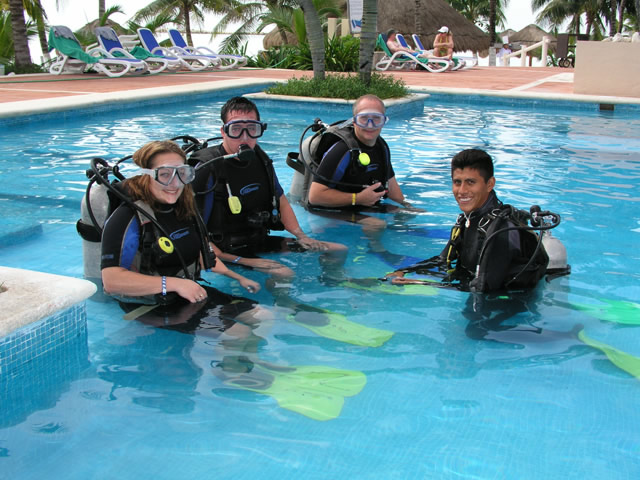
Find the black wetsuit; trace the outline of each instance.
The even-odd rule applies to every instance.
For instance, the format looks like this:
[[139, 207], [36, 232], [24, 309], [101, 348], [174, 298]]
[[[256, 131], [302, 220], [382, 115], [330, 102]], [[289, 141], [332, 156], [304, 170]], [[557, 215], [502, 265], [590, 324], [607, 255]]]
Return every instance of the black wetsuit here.
[[[433, 273], [435, 269], [448, 272], [448, 281], [459, 282], [460, 288], [483, 292], [493, 291], [510, 288], [530, 288], [535, 286], [546, 270], [548, 257], [541, 244], [537, 249], [537, 237], [531, 232], [515, 229], [501, 231], [492, 237], [492, 233], [515, 225], [515, 221], [507, 216], [492, 216], [510, 207], [502, 205], [493, 190], [484, 205], [467, 216], [460, 214], [451, 232], [451, 238], [439, 256], [424, 261], [402, 270], [406, 272]], [[480, 258], [485, 241], [491, 236], [484, 252]], [[481, 263], [480, 276], [476, 277], [479, 260]], [[533, 254], [535, 259], [524, 269]]]
[[[152, 244], [159, 238], [156, 231], [153, 236], [155, 241], [149, 241], [146, 231], [153, 228], [148, 222], [143, 228], [138, 214], [127, 204], [121, 204], [105, 223], [102, 238], [102, 251], [101, 268], [120, 267], [147, 275], [162, 276], [184, 276], [182, 264], [175, 251], [179, 250], [187, 266], [198, 262], [202, 246], [195, 220], [179, 220], [171, 207], [165, 211], [154, 211], [155, 218], [168, 234], [174, 247], [174, 251], [168, 255]], [[233, 325], [236, 316], [255, 307], [256, 303], [249, 299], [232, 296], [211, 287], [203, 286], [207, 291], [207, 301], [199, 304], [193, 304], [173, 293], [163, 296], [130, 297], [114, 295], [120, 302], [122, 308], [127, 312], [137, 308], [143, 303], [147, 304], [166, 303], [136, 318], [144, 323], [190, 333], [197, 329], [204, 330], [218, 334]]]
[[[479, 232], [478, 227], [482, 218], [493, 210], [498, 209], [503, 205], [492, 190], [484, 205], [471, 213], [467, 218], [461, 213], [454, 228], [459, 228], [460, 232], [457, 240], [450, 242], [454, 247], [455, 255], [458, 259], [453, 277], [464, 282], [469, 281], [475, 277], [481, 248], [485, 238]], [[511, 271], [514, 260], [520, 256], [520, 232], [515, 229], [496, 235], [484, 255], [489, 255], [490, 261], [490, 272], [488, 272], [485, 291], [495, 290], [503, 287]], [[441, 254], [445, 260], [449, 249], [447, 245]]]
[[332, 136], [337, 140], [334, 144], [327, 148], [317, 169], [317, 176], [312, 180], [330, 188], [349, 193], [359, 193], [366, 186], [379, 182], [384, 186], [395, 174], [391, 165], [389, 148], [382, 138], [378, 137], [375, 145], [371, 146], [366, 145], [359, 141], [351, 129], [347, 130], [343, 129], [343, 134], [349, 134], [357, 142], [358, 148], [369, 156], [371, 162], [367, 165], [361, 165], [357, 158], [352, 158], [351, 152], [345, 141], [341, 140], [336, 136]]
[[[216, 161], [197, 170], [196, 178], [192, 185], [196, 194], [196, 200], [202, 214], [212, 241], [224, 252], [239, 254], [248, 257], [255, 257], [255, 253], [279, 251], [285, 248], [296, 249], [297, 242], [292, 238], [269, 235], [271, 230], [285, 230], [280, 220], [279, 202], [284, 192], [279, 182], [270, 159], [260, 147], [256, 145], [254, 158], [245, 163], [236, 158]], [[189, 159], [189, 163], [195, 165], [227, 154], [222, 144], [195, 152]], [[242, 208], [239, 213], [234, 214], [229, 205], [229, 192], [239, 199]]]

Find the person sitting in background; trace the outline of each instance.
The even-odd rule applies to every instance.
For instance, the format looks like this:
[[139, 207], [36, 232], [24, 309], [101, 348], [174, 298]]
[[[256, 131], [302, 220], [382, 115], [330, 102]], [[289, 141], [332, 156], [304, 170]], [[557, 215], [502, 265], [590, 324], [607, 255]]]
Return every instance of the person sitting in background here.
[[387, 39], [386, 44], [392, 54], [394, 54], [397, 52], [405, 52], [411, 55], [419, 57], [427, 57], [423, 52], [413, 50], [407, 47], [402, 46], [397, 39], [398, 30], [394, 29], [390, 29], [387, 33]]
[[434, 39], [433, 47], [435, 48], [433, 52], [434, 56], [451, 60], [453, 56], [454, 43], [453, 36], [448, 27], [444, 26], [437, 31], [439, 32]]

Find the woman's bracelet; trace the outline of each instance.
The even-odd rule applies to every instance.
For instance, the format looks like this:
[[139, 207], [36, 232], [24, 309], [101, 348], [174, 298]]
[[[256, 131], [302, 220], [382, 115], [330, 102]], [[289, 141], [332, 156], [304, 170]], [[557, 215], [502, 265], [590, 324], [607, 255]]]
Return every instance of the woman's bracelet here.
[[242, 257], [240, 256], [236, 257], [232, 262], [232, 263], [237, 264], [240, 259], [241, 261]]
[[167, 289], [166, 276], [162, 276], [161, 283], [162, 281], [162, 296], [166, 296], [167, 292]]
[[351, 205], [354, 206], [356, 205], [356, 195], [357, 195], [356, 193], [352, 193], [352, 198]]

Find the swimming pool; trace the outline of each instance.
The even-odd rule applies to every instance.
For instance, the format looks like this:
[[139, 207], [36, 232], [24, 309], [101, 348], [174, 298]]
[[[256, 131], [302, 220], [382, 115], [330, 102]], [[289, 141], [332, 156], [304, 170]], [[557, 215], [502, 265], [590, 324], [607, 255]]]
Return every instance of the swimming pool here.
[[[526, 208], [535, 203], [561, 214], [564, 222], [553, 232], [566, 244], [573, 274], [542, 285], [529, 297], [490, 298], [478, 307], [494, 315], [506, 311], [508, 329], [487, 331], [483, 340], [470, 324], [474, 314], [469, 294], [441, 289], [433, 295], [412, 296], [321, 286], [316, 257], [283, 258], [299, 275], [293, 293], [298, 300], [337, 312], [362, 325], [395, 332], [381, 347], [363, 347], [326, 338], [279, 317], [256, 330], [253, 347], [154, 328], [123, 320], [119, 307], [98, 297], [88, 302], [88, 335], [23, 375], [3, 381], [0, 421], [0, 470], [9, 478], [302, 478], [313, 479], [340, 478], [637, 478], [640, 473], [640, 414], [636, 406], [640, 381], [596, 349], [577, 339], [578, 324], [589, 337], [640, 358], [639, 327], [617, 322], [635, 320], [639, 288], [640, 114], [519, 107], [459, 103], [447, 96], [432, 96], [422, 116], [392, 119], [383, 132], [392, 149], [395, 172], [408, 198], [428, 213], [392, 218], [382, 241], [392, 253], [423, 258], [438, 253], [446, 241], [442, 235], [459, 213], [449, 190], [449, 158], [463, 147], [484, 147], [496, 158], [497, 192], [504, 201]], [[219, 109], [227, 96], [214, 96], [188, 104], [156, 106], [8, 128], [0, 140], [0, 222], [3, 227], [0, 264], [82, 277], [81, 242], [75, 231], [89, 158], [98, 155], [113, 161], [150, 139], [189, 133], [205, 139], [219, 123]], [[301, 374], [297, 383], [268, 366], [255, 365], [253, 373], [270, 372], [276, 379], [266, 395], [247, 390], [257, 383], [228, 382], [219, 372], [243, 377], [247, 357], [277, 366], [322, 366], [364, 373], [367, 385], [356, 393], [343, 385], [314, 391], [312, 375]], [[260, 109], [269, 127], [260, 144], [273, 156], [281, 182], [288, 186], [293, 171], [284, 164], [285, 154], [297, 145], [299, 132], [319, 113], [300, 105]], [[312, 217], [296, 209], [304, 229], [323, 239], [337, 239], [351, 246], [346, 269], [352, 277], [376, 277], [392, 268], [370, 251], [358, 228]], [[314, 400], [345, 404], [335, 419], [321, 422], [277, 405], [287, 387]], [[207, 276], [219, 288], [239, 293], [236, 285]], [[327, 122], [348, 116], [339, 109], [320, 116]], [[619, 355], [621, 365], [631, 370], [635, 359]], [[272, 298], [263, 290], [256, 297], [269, 306]]]

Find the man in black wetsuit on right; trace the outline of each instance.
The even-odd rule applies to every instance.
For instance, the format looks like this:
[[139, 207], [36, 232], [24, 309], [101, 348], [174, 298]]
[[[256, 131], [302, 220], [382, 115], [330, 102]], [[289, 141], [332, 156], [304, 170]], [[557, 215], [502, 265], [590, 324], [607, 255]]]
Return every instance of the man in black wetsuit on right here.
[[517, 224], [516, 210], [498, 200], [494, 190], [495, 180], [492, 158], [484, 151], [479, 149], [466, 149], [453, 156], [451, 163], [452, 189], [455, 198], [462, 212], [452, 230], [450, 240], [440, 255], [388, 274], [394, 284], [423, 284], [424, 280], [404, 278], [405, 274], [412, 272], [433, 274], [435, 269], [447, 272], [446, 280], [459, 283], [461, 289], [481, 292], [534, 287], [547, 270], [548, 258], [543, 246], [538, 244], [538, 237], [530, 231], [515, 228], [504, 230]]

